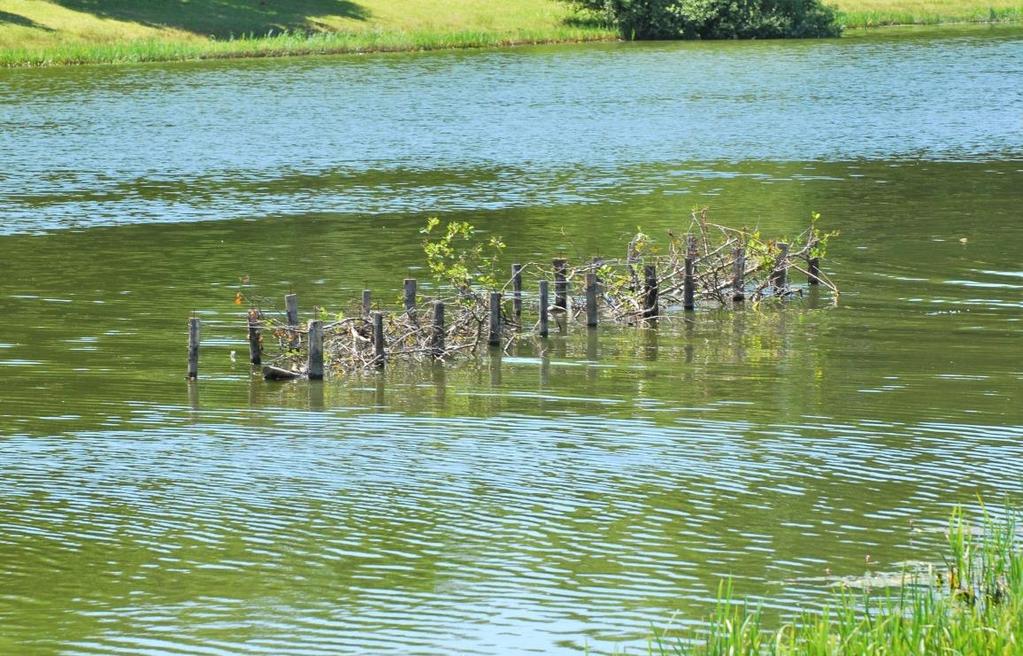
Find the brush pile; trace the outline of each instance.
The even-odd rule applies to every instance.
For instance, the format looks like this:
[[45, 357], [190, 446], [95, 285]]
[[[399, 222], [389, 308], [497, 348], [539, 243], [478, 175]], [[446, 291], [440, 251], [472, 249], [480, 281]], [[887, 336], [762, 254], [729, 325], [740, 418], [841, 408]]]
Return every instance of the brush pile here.
[[[448, 296], [423, 303], [415, 298], [415, 281], [406, 281], [405, 307], [399, 312], [376, 312], [367, 302], [333, 314], [317, 307], [310, 329], [298, 326], [297, 315], [265, 312], [257, 305], [249, 311], [250, 339], [262, 349], [272, 343], [279, 352], [263, 370], [267, 378], [302, 378], [311, 365], [309, 344], [321, 339], [324, 367], [334, 375], [382, 367], [386, 361], [437, 359], [444, 360], [477, 355], [489, 346], [506, 349], [516, 340], [547, 336], [548, 316], [563, 334], [572, 323], [638, 325], [667, 321], [696, 308], [728, 308], [743, 304], [751, 306], [802, 296], [805, 287], [790, 285], [793, 271], [804, 275], [809, 285], [823, 287], [837, 296], [838, 290], [818, 266], [830, 234], [818, 231], [815, 214], [808, 229], [789, 242], [763, 240], [757, 231], [730, 228], [708, 222], [705, 211], [694, 212], [688, 232], [680, 237], [668, 231], [666, 245], [658, 247], [646, 234], [635, 234], [619, 259], [596, 258], [575, 266], [560, 258], [551, 264], [531, 263], [513, 266], [513, 275], [501, 284], [491, 272], [481, 274], [478, 257], [467, 267], [467, 259], [451, 246], [452, 229], [440, 248], [428, 238], [424, 243], [433, 273], [443, 281]], [[539, 282], [542, 298], [548, 279], [555, 282], [546, 307], [541, 306], [538, 295], [520, 291]], [[472, 236], [472, 226], [460, 225], [466, 239]], [[524, 306], [531, 319], [523, 319]], [[479, 256], [479, 245], [472, 252]]]

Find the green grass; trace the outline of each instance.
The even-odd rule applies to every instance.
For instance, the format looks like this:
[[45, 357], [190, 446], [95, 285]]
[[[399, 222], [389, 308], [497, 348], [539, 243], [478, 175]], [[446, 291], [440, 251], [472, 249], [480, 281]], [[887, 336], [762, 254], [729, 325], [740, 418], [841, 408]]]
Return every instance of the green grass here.
[[694, 656], [847, 656], [921, 656], [940, 655], [973, 656], [1006, 656], [1023, 654], [1023, 551], [1018, 544], [1015, 519], [997, 522], [985, 517], [984, 532], [977, 534], [957, 510], [949, 523], [947, 556], [939, 575], [907, 575], [906, 582], [894, 592], [855, 594], [847, 591], [838, 593], [824, 612], [803, 612], [797, 619], [775, 631], [764, 631], [760, 611], [732, 602], [730, 586], [722, 586], [716, 612], [709, 618], [706, 630], [680, 638], [657, 637], [651, 645], [650, 653], [659, 656], [675, 655]]
[[898, 0], [839, 0], [839, 22], [852, 29], [896, 25], [934, 25], [956, 23], [999, 23], [1023, 21], [1023, 1], [1017, 0]]
[[320, 54], [425, 50], [490, 47], [531, 44], [578, 42], [614, 38], [608, 35], [566, 26], [556, 30], [519, 30], [504, 32], [469, 30], [453, 32], [381, 32], [300, 34], [288, 33], [262, 37], [244, 37], [201, 42], [187, 41], [173, 41], [151, 38], [120, 42], [96, 43], [71, 42], [40, 48], [8, 48], [0, 50], [0, 67], [61, 65], [99, 63], [121, 63], [286, 56]]
[[236, 0], [230, 3], [219, 0], [65, 0], [0, 0], [0, 66], [73, 64], [277, 56], [307, 54], [480, 47], [614, 39], [614, 32], [578, 19], [572, 9], [558, 0], [460, 0], [456, 4], [440, 0]]
[[[11, 0], [0, 0], [0, 66], [27, 66], [154, 61], [480, 47], [615, 39], [617, 34], [575, 14], [569, 6], [558, 0], [271, 0]], [[962, 22], [1003, 22], [1023, 20], [1023, 0], [838, 0], [841, 21], [849, 27]]]

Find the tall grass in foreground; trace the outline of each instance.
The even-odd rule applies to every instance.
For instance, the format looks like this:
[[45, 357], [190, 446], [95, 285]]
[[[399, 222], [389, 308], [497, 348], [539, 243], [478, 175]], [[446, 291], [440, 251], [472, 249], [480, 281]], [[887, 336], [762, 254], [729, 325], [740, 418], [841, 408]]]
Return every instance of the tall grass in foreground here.
[[763, 630], [760, 611], [733, 602], [729, 584], [721, 587], [718, 605], [705, 630], [680, 638], [655, 637], [649, 651], [653, 655], [708, 656], [854, 656], [1023, 655], [1023, 551], [1016, 540], [1016, 518], [996, 521], [985, 515], [983, 531], [976, 533], [957, 509], [949, 522], [947, 558], [940, 574], [929, 579], [907, 575], [905, 583], [898, 591], [875, 595], [838, 592], [829, 607], [819, 613], [803, 612], [798, 619], [773, 632]]

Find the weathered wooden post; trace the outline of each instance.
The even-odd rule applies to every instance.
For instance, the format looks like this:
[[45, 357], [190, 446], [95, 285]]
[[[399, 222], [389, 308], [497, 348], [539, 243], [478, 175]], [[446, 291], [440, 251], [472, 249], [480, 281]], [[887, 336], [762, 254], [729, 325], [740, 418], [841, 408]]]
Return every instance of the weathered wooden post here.
[[652, 319], [656, 319], [659, 313], [658, 302], [658, 281], [655, 265], [645, 265], [644, 270], [645, 286], [643, 318], [648, 320]]
[[311, 320], [308, 324], [308, 367], [307, 365], [308, 377], [311, 380], [322, 380], [324, 377], [324, 364], [323, 343], [324, 339], [323, 324], [322, 320]]
[[745, 249], [741, 247], [736, 247], [733, 252], [734, 261], [733, 262], [733, 277], [732, 284], [733, 290], [732, 299], [736, 302], [744, 300], [744, 294], [745, 282], [744, 278], [745, 272]]
[[555, 287], [555, 308], [564, 311], [568, 309], [568, 304], [567, 261], [563, 259], [554, 259], [553, 263]]
[[250, 355], [250, 363], [258, 365], [261, 364], [261, 337], [260, 314], [258, 310], [253, 309], [248, 312], [248, 336]]
[[366, 319], [370, 318], [372, 307], [372, 295], [371, 290], [365, 289], [362, 292], [362, 314]]
[[290, 348], [294, 349], [299, 347], [300, 342], [300, 338], [297, 330], [298, 326], [298, 299], [297, 294], [292, 293], [285, 296], [286, 318], [289, 329], [290, 339]]
[[539, 280], [539, 335], [544, 338], [548, 337], [549, 333], [549, 281], [545, 280]]
[[384, 368], [386, 356], [386, 351], [384, 333], [383, 314], [379, 312], [372, 313], [373, 327], [373, 339], [375, 354], [375, 365], [379, 368]]
[[811, 285], [819, 285], [821, 281], [819, 277], [820, 269], [820, 261], [819, 257], [813, 257], [808, 259], [808, 283]]
[[521, 325], [522, 305], [522, 277], [523, 265], [517, 263], [512, 265], [513, 304], [513, 312], [516, 322]]
[[787, 274], [789, 245], [786, 243], [778, 242], [779, 254], [775, 264], [775, 268], [771, 275], [771, 284], [778, 290], [784, 290], [787, 286]]
[[695, 309], [695, 270], [696, 248], [696, 238], [690, 234], [687, 238], [687, 249], [684, 261], [683, 296], [683, 309], [687, 311], [691, 311]]
[[198, 376], [199, 348], [200, 344], [200, 330], [201, 320], [195, 317], [188, 319], [188, 361], [187, 376], [189, 380], [196, 380]]
[[598, 298], [597, 291], [597, 277], [595, 273], [588, 273], [586, 276], [586, 304], [587, 326], [592, 328], [598, 326], [598, 309], [597, 302]]
[[411, 319], [415, 320], [415, 309], [417, 294], [417, 280], [415, 279], [409, 278], [404, 280], [404, 307], [405, 311]]
[[444, 356], [445, 346], [445, 307], [444, 302], [438, 300], [433, 303], [432, 331], [431, 338], [432, 357], [437, 358]]
[[490, 292], [490, 308], [489, 329], [489, 344], [492, 346], [499, 345], [501, 340], [501, 301], [502, 295], [498, 292]]

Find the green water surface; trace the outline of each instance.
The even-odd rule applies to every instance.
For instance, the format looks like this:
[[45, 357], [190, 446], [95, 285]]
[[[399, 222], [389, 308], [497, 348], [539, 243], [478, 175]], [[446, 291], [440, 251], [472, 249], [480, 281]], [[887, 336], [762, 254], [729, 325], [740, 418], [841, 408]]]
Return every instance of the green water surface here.
[[[0, 72], [0, 654], [485, 654], [641, 652], [652, 627], [691, 625], [708, 611], [722, 576], [777, 617], [823, 600], [836, 578], [899, 571], [908, 561], [938, 561], [942, 527], [953, 504], [976, 505], [980, 494], [994, 510], [1023, 488], [1023, 220], [1023, 32], [1002, 29], [904, 38], [788, 43], [603, 45], [504, 51]], [[522, 344], [499, 359], [435, 368], [401, 368], [344, 381], [267, 383], [249, 370], [239, 292], [276, 299], [296, 291], [304, 308], [349, 306], [365, 286], [390, 304], [411, 272], [430, 294], [417, 231], [429, 216], [465, 220], [505, 238], [510, 262], [621, 255], [631, 233], [686, 229], [690, 209], [703, 206], [723, 225], [758, 225], [766, 237], [796, 234], [814, 210], [838, 231], [824, 266], [844, 293], [811, 296], [782, 308], [725, 312], [705, 308], [654, 330], [604, 327]], [[194, 309], [203, 319], [202, 379], [191, 389], [184, 379], [185, 319]]]

